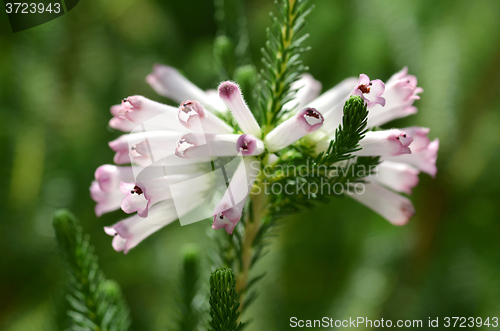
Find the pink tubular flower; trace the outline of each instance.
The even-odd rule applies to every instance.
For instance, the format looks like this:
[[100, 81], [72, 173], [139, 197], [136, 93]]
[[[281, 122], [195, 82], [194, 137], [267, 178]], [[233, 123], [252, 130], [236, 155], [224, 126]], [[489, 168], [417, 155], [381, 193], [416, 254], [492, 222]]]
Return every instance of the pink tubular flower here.
[[[439, 147], [439, 139], [435, 139], [435, 140], [429, 143], [426, 147], [415, 152], [409, 155], [389, 156], [385, 156], [381, 159], [383, 160], [404, 163], [411, 165], [428, 174], [434, 177], [437, 173], [436, 161], [437, 159], [437, 154]], [[410, 150], [412, 147], [410, 144]]]
[[147, 217], [148, 213], [148, 209], [149, 199], [145, 198], [144, 189], [143, 191], [144, 184], [127, 183], [123, 182], [120, 185], [120, 192], [126, 196], [121, 202], [121, 208], [124, 212], [128, 214], [132, 213], [137, 212], [140, 217]]
[[124, 135], [108, 143], [109, 147], [115, 152], [116, 152], [114, 157], [113, 160], [115, 164], [120, 164], [118, 165], [130, 163], [129, 149], [128, 140], [126, 135]]
[[204, 108], [199, 102], [192, 100], [186, 101], [181, 104], [178, 111], [178, 116], [179, 122], [183, 124], [187, 128], [195, 132], [202, 133], [232, 133], [233, 129], [221, 119]]
[[313, 108], [306, 108], [301, 110], [298, 114], [282, 123], [267, 135], [264, 142], [269, 152], [274, 152], [282, 149], [288, 146], [304, 136], [319, 129], [322, 125], [324, 120], [320, 112]]
[[109, 121], [109, 126], [112, 128], [125, 132], [129, 132], [133, 130], [133, 129], [137, 127], [137, 124], [131, 121], [130, 121], [124, 117], [120, 116], [115, 116], [117, 117], [112, 117]]
[[385, 186], [397, 192], [400, 192], [408, 194], [412, 194], [412, 188], [418, 184], [419, 180], [418, 176], [420, 171], [407, 164], [388, 161], [384, 161], [378, 165], [376, 174], [369, 176], [369, 178], [372, 182], [376, 182]]
[[367, 104], [369, 108], [377, 104], [381, 106], [385, 106], [386, 102], [385, 98], [383, 96], [385, 89], [385, 85], [380, 79], [372, 80], [365, 74], [361, 74], [359, 77], [359, 81], [352, 95], [357, 95], [361, 97]]
[[215, 208], [213, 214], [214, 220], [212, 228], [215, 229], [220, 229], [224, 228], [228, 234], [232, 234], [234, 228], [241, 218], [245, 203], [258, 173], [259, 167], [252, 167], [251, 163], [257, 161], [251, 158], [244, 158], [240, 163], [222, 199]]
[[240, 135], [236, 143], [236, 150], [244, 156], [260, 155], [265, 149], [264, 144], [261, 140], [249, 134]]
[[222, 101], [217, 96], [216, 91], [210, 91], [204, 92], [179, 73], [176, 69], [166, 65], [155, 64], [152, 73], [146, 77], [146, 80], [157, 93], [180, 103], [186, 100], [196, 100], [212, 111], [223, 113], [227, 111], [227, 110]]
[[410, 200], [375, 183], [371, 182], [364, 185], [364, 192], [359, 194], [355, 193], [350, 195], [349, 196], [373, 210], [385, 218], [391, 223], [395, 225], [403, 225], [407, 223], [412, 216], [414, 216], [415, 212], [413, 205]]
[[246, 104], [241, 93], [241, 91], [238, 85], [230, 81], [225, 81], [219, 85], [218, 89], [220, 98], [222, 99], [231, 111], [233, 115], [236, 119], [240, 127], [244, 133], [251, 134], [257, 137], [261, 137], [261, 131], [260, 127], [252, 113]]
[[120, 167], [113, 165], [102, 165], [96, 169], [95, 174], [95, 179], [98, 183], [101, 189], [101, 190], [109, 192], [117, 189], [122, 181], [133, 181], [133, 174], [132, 167]]
[[291, 84], [291, 90], [297, 90], [296, 94], [293, 100], [290, 101], [282, 107], [287, 110], [300, 109], [305, 108], [310, 102], [314, 100], [319, 96], [322, 86], [321, 82], [314, 79], [312, 75], [306, 73], [302, 74], [298, 80]]
[[235, 156], [241, 153], [243, 156], [258, 155], [264, 151], [264, 144], [261, 140], [250, 135], [222, 134], [209, 134], [205, 135], [201, 134], [189, 133], [180, 138], [177, 143], [176, 154], [178, 157], [185, 158], [193, 158], [207, 156]]
[[152, 207], [147, 218], [142, 218], [138, 215], [135, 215], [123, 220], [112, 226], [103, 228], [108, 235], [114, 236], [112, 243], [113, 248], [118, 252], [123, 251], [126, 255], [129, 250], [133, 248], [148, 236], [177, 219], [176, 211], [172, 199], [158, 204]]
[[421, 98], [417, 94], [423, 92], [423, 88], [417, 87], [417, 81], [416, 77], [408, 74], [408, 69], [405, 67], [399, 72], [395, 74], [387, 81], [385, 91], [383, 95], [386, 100], [385, 106], [377, 105], [370, 109], [370, 114], [368, 118], [368, 126], [371, 127], [382, 125], [392, 120], [410, 115], [416, 113], [417, 109], [413, 105], [414, 101]]
[[177, 110], [175, 107], [167, 106], [140, 96], [130, 96], [122, 101], [122, 109], [120, 113], [118, 113], [119, 116], [123, 116], [129, 120], [136, 123], [140, 123], [145, 121], [158, 115], [165, 113], [170, 113], [173, 117]]
[[149, 131], [145, 132], [133, 133], [127, 135], [123, 135], [113, 141], [109, 142], [109, 145], [112, 150], [116, 152], [114, 159], [115, 164], [126, 164], [132, 161], [140, 165], [145, 166], [150, 165], [154, 159], [158, 160], [165, 157], [173, 154], [172, 151], [174, 151], [179, 137], [182, 136], [183, 132], [170, 131]]
[[409, 146], [414, 139], [408, 135], [403, 131], [395, 129], [390, 130], [378, 131], [371, 131], [367, 132], [364, 138], [360, 142], [361, 150], [353, 153], [358, 156], [376, 156], [389, 155], [389, 156], [405, 154], [412, 154]]
[[413, 140], [410, 146], [411, 146], [411, 151], [414, 152], [418, 152], [427, 149], [427, 148], [430, 143], [428, 136], [430, 129], [421, 127], [409, 127], [407, 128], [403, 128], [402, 130], [404, 131], [413, 138]]
[[90, 194], [92, 199], [97, 203], [95, 207], [95, 214], [99, 217], [103, 214], [119, 209], [122, 200], [124, 196], [119, 190], [112, 190], [104, 191], [101, 187], [97, 181], [93, 181], [90, 187]]
[[[176, 120], [177, 114], [177, 108], [161, 104], [141, 96], [131, 96], [122, 100], [122, 103], [111, 107], [110, 112], [114, 117], [110, 120], [109, 125], [114, 128], [126, 132], [130, 132], [139, 130], [143, 124], [147, 123], [147, 130], [164, 130], [185, 132], [186, 130], [183, 125]], [[149, 121], [154, 118], [161, 118], [165, 120], [160, 125]]]
[[138, 182], [132, 183], [120, 182], [120, 192], [126, 196], [121, 203], [121, 209], [126, 213], [130, 213], [137, 212], [140, 217], [147, 217], [149, 208], [154, 205], [162, 201], [172, 199], [172, 194], [170, 188], [170, 184], [186, 181], [195, 176], [199, 173], [191, 173], [189, 174], [182, 174], [158, 177]]

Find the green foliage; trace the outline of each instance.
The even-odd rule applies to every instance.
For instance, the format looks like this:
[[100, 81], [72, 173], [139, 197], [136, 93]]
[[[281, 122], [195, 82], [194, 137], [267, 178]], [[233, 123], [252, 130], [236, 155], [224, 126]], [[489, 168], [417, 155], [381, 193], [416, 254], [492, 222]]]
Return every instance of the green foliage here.
[[210, 277], [210, 311], [211, 319], [210, 323], [211, 331], [233, 331], [242, 330], [243, 324], [237, 321], [240, 314], [238, 310], [240, 304], [237, 299], [239, 295], [236, 293], [235, 286], [236, 282], [234, 272], [230, 269], [222, 268], [214, 271]]
[[379, 157], [354, 157], [353, 153], [360, 150], [359, 143], [367, 131], [366, 129], [368, 113], [366, 103], [358, 96], [351, 96], [344, 105], [342, 123], [336, 130], [334, 138], [330, 142], [327, 150], [314, 157], [314, 147], [303, 140], [295, 145], [294, 149], [283, 155], [275, 167], [276, 171], [268, 180], [269, 186], [278, 183], [283, 186], [288, 185], [298, 189], [291, 190], [293, 194], [288, 194], [285, 189], [281, 195], [272, 195], [270, 203], [273, 217], [282, 217], [291, 213], [295, 213], [302, 209], [313, 207], [315, 201], [327, 202], [329, 197], [342, 195], [349, 190], [349, 184], [361, 181], [367, 176], [371, 174], [379, 162]]
[[179, 279], [179, 296], [177, 302], [177, 306], [179, 310], [179, 315], [176, 328], [175, 330], [182, 331], [189, 331], [198, 330], [198, 326], [200, 322], [201, 313], [199, 304], [195, 300], [200, 288], [199, 279], [200, 281], [200, 249], [195, 245], [184, 246], [183, 253], [182, 270]]
[[[344, 104], [342, 123], [335, 133], [335, 138], [331, 140], [327, 150], [314, 157], [314, 147], [302, 140], [282, 155], [275, 166], [273, 175], [266, 179], [265, 185], [271, 186], [277, 183], [281, 187], [291, 186], [292, 190], [282, 190], [282, 194], [273, 194], [269, 196], [268, 212], [259, 231], [252, 244], [254, 248], [252, 260], [252, 265], [265, 255], [271, 240], [276, 234], [277, 221], [282, 218], [313, 207], [317, 201], [325, 203], [333, 196], [342, 196], [344, 192], [349, 192], [350, 184], [359, 182], [372, 173], [379, 161], [379, 157], [355, 157], [351, 154], [360, 149], [359, 143], [366, 133], [368, 111], [365, 102], [358, 96], [353, 96]], [[248, 283], [247, 289], [261, 279], [263, 275], [259, 275]], [[251, 295], [246, 300], [251, 300], [255, 297]]]
[[71, 330], [78, 331], [82, 330], [103, 331], [123, 331], [128, 330], [130, 323], [128, 307], [125, 302], [118, 284], [111, 280], [107, 280], [97, 264], [97, 258], [93, 252], [93, 248], [89, 243], [89, 237], [82, 234], [82, 230], [77, 221], [71, 213], [63, 210], [54, 214], [53, 223], [60, 251], [64, 261], [68, 275], [68, 293], [67, 297], [70, 307], [68, 314], [72, 321]]
[[223, 35], [216, 37], [214, 44], [214, 62], [216, 71], [218, 76], [220, 80], [227, 80], [231, 78], [234, 72], [236, 66], [235, 49], [233, 41], [228, 37]]
[[216, 71], [220, 80], [234, 79], [235, 69], [239, 66], [245, 65], [249, 62], [248, 47], [249, 42], [248, 33], [246, 26], [246, 19], [244, 13], [243, 0], [215, 0], [214, 3], [216, 8], [215, 17], [218, 28], [217, 37], [214, 44], [214, 55]]
[[308, 0], [280, 0], [278, 15], [271, 14], [271, 18], [273, 22], [272, 27], [267, 29], [267, 38], [266, 47], [261, 49], [263, 56], [262, 60], [265, 67], [261, 72], [263, 82], [258, 89], [258, 93], [259, 103], [264, 121], [261, 123], [269, 126], [268, 130], [278, 123], [279, 119], [283, 114], [283, 106], [294, 97], [296, 90], [291, 90], [291, 84], [298, 79], [301, 74], [305, 72], [308, 68], [303, 65], [300, 56], [310, 48], [301, 47], [304, 40], [308, 38], [308, 34], [301, 36], [301, 32], [306, 24], [305, 18], [314, 7], [308, 7]]
[[351, 96], [344, 106], [343, 111], [342, 123], [336, 130], [334, 139], [331, 140], [328, 149], [325, 151], [320, 153], [314, 162], [319, 165], [331, 165], [335, 163], [353, 158], [352, 152], [353, 153], [361, 149], [359, 145], [360, 140], [364, 137], [367, 131], [366, 126], [367, 126], [368, 112], [366, 103], [358, 96]]

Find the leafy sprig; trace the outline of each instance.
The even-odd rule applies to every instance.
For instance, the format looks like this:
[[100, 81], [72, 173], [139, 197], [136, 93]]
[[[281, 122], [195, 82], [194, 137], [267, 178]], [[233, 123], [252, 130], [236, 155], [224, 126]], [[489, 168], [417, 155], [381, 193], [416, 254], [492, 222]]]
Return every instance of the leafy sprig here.
[[239, 309], [238, 295], [235, 289], [236, 282], [234, 272], [230, 269], [222, 268], [214, 271], [210, 277], [210, 311], [211, 319], [210, 323], [211, 331], [236, 331], [242, 329], [243, 325], [238, 319], [240, 314]]
[[194, 331], [199, 329], [198, 327], [201, 322], [202, 312], [203, 307], [197, 299], [197, 295], [199, 294], [201, 287], [200, 281], [201, 273], [200, 267], [201, 252], [197, 245], [188, 245], [183, 248], [183, 255], [182, 268], [179, 279], [179, 295], [176, 302], [176, 305], [178, 309], [178, 315], [176, 321], [176, 326], [174, 330], [181, 331]]
[[115, 281], [107, 280], [98, 266], [97, 259], [93, 252], [93, 248], [89, 243], [89, 235], [83, 235], [82, 230], [74, 216], [65, 210], [57, 212], [54, 216], [53, 223], [60, 251], [63, 258], [68, 276], [67, 284], [69, 292], [67, 298], [71, 309], [67, 313], [71, 319], [71, 330], [78, 331], [88, 330], [97, 331], [123, 331], [128, 330], [130, 323], [129, 310], [122, 295], [119, 285]]
[[361, 149], [359, 143], [364, 137], [367, 131], [367, 126], [368, 112], [366, 103], [358, 96], [351, 96], [346, 102], [343, 109], [344, 114], [342, 118], [342, 124], [336, 129], [334, 138], [330, 141], [329, 146], [326, 151], [320, 153], [314, 160], [315, 164], [320, 165], [331, 165], [338, 162], [354, 158], [353, 153]]
[[[348, 192], [350, 184], [363, 182], [365, 177], [372, 174], [375, 168], [380, 162], [379, 157], [356, 157], [352, 154], [360, 149], [359, 143], [366, 133], [368, 111], [365, 102], [359, 97], [353, 96], [344, 104], [342, 123], [335, 132], [335, 137], [330, 141], [328, 149], [315, 157], [314, 146], [303, 140], [293, 146], [281, 156], [275, 168], [275, 172], [266, 179], [268, 185], [277, 184], [283, 187], [290, 185], [295, 188], [289, 191], [283, 190], [281, 194], [270, 194], [267, 207], [268, 211], [259, 232], [254, 241], [254, 255], [252, 263], [254, 263], [266, 254], [270, 240], [275, 236], [278, 220], [301, 211], [312, 208], [318, 202], [328, 202], [332, 196], [338, 196], [344, 192]], [[304, 168], [305, 173], [280, 171], [287, 168], [292, 169]], [[323, 185], [327, 185], [331, 188], [337, 187], [337, 190], [318, 190]], [[310, 188], [318, 188], [315, 192], [311, 192]]]
[[261, 50], [263, 56], [262, 61], [265, 68], [261, 70], [261, 84], [258, 89], [258, 93], [259, 105], [262, 113], [261, 118], [261, 122], [270, 130], [275, 126], [283, 114], [286, 112], [283, 107], [288, 101], [292, 100], [297, 91], [290, 88], [292, 83], [298, 79], [301, 74], [309, 69], [300, 61], [300, 55], [309, 50], [309, 47], [305, 48], [301, 45], [309, 35], [307, 34], [301, 36], [301, 32], [306, 25], [305, 19], [314, 6], [309, 6], [308, 0], [280, 0], [278, 15], [270, 14], [273, 22], [272, 27], [267, 29], [267, 41], [265, 46]]
[[[340, 195], [349, 190], [349, 184], [364, 181], [365, 177], [371, 175], [380, 161], [378, 157], [355, 157], [354, 153], [361, 149], [359, 143], [364, 137], [367, 131], [367, 124], [368, 112], [366, 104], [359, 96], [351, 96], [346, 102], [343, 108], [342, 124], [336, 129], [334, 137], [330, 142], [327, 150], [314, 157], [314, 148], [303, 141], [295, 145], [293, 150], [279, 161], [280, 168], [296, 169], [305, 165], [305, 175], [295, 172], [285, 171], [285, 173], [278, 171], [268, 179], [269, 184], [291, 185], [300, 188], [307, 187], [307, 189], [294, 190], [290, 195], [286, 191], [282, 194], [271, 196], [270, 207], [274, 214], [283, 216], [289, 213], [294, 213], [304, 208], [311, 208], [315, 201], [327, 202], [329, 197]], [[330, 188], [341, 185], [339, 189], [335, 190], [331, 189], [326, 191], [318, 190], [311, 192], [310, 188], [319, 188], [326, 184]]]

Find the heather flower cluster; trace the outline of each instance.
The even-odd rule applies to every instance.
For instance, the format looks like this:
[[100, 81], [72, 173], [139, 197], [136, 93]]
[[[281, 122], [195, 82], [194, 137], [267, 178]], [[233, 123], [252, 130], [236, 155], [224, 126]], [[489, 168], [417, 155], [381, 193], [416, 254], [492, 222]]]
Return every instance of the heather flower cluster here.
[[[90, 189], [91, 195], [96, 203], [95, 211], [97, 216], [119, 209], [133, 215], [104, 230], [113, 237], [113, 249], [126, 253], [151, 234], [170, 223], [191, 213], [200, 206], [210, 205], [210, 199], [218, 199], [210, 212], [213, 219], [212, 229], [223, 229], [230, 235], [242, 217], [246, 200], [254, 188], [261, 169], [275, 162], [282, 150], [302, 139], [316, 146], [316, 154], [325, 151], [342, 121], [344, 103], [352, 96], [358, 96], [364, 100], [369, 111], [368, 125], [370, 129], [359, 143], [361, 148], [355, 156], [380, 156], [382, 161], [378, 167], [378, 172], [365, 178], [366, 182], [363, 194], [348, 195], [377, 212], [393, 224], [404, 225], [415, 212], [411, 201], [400, 193], [411, 194], [412, 188], [418, 184], [418, 175], [422, 171], [435, 177], [438, 140], [430, 141], [428, 137], [429, 129], [418, 127], [383, 130], [377, 128], [392, 120], [413, 114], [418, 110], [412, 105], [422, 91], [414, 76], [409, 75], [406, 68], [392, 76], [385, 84], [380, 80], [372, 80], [366, 75], [347, 79], [320, 95], [321, 84], [308, 74], [303, 74], [291, 87], [298, 90], [295, 97], [284, 106], [288, 113], [277, 126], [265, 134], [244, 99], [238, 85], [230, 81], [221, 82], [217, 90], [202, 91], [173, 68], [157, 64], [146, 80], [156, 92], [179, 103], [177, 107], [162, 104], [140, 96], [131, 96], [124, 99], [121, 104], [111, 107], [112, 118], [109, 123], [110, 127], [127, 133], [108, 144], [115, 153], [113, 165], [103, 165], [97, 169]], [[217, 159], [232, 158], [238, 162], [228, 177], [229, 183], [217, 196], [213, 178], [204, 175], [216, 169]]]

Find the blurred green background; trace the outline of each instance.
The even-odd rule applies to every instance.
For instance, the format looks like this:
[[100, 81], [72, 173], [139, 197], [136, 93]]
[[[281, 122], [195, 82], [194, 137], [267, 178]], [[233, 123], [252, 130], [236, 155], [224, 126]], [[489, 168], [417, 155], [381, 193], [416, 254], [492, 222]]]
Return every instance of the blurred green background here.
[[[500, 0], [352, 0], [316, 0], [307, 29], [312, 50], [303, 57], [311, 72], [328, 89], [344, 78], [362, 73], [385, 80], [406, 64], [425, 90], [417, 104], [419, 114], [390, 124], [397, 127], [416, 125], [431, 127], [431, 136], [441, 138], [436, 180], [424, 174], [412, 198], [418, 213], [406, 227], [394, 227], [373, 212], [349, 199], [338, 199], [282, 222], [281, 233], [257, 269], [269, 271], [260, 285], [260, 296], [244, 317], [254, 319], [248, 330], [287, 330], [292, 315], [300, 319], [366, 317], [373, 319], [424, 319], [449, 316], [500, 317], [500, 65]], [[218, 81], [213, 68], [212, 45], [217, 30], [212, 1], [111, 0], [105, 1], [83, 1], [68, 14], [41, 26], [15, 34], [11, 33], [6, 14], [0, 14], [0, 145], [2, 186], [0, 204], [0, 329], [11, 331], [43, 330], [51, 321], [54, 301], [62, 295], [63, 275], [51, 224], [51, 214], [62, 206], [74, 212], [91, 238], [105, 275], [120, 282], [132, 311], [134, 330], [165, 330], [170, 323], [181, 249], [186, 242], [210, 245], [205, 221], [184, 227], [174, 223], [155, 234], [125, 256], [112, 250], [111, 239], [101, 228], [124, 217], [120, 211], [96, 219], [88, 190], [96, 166], [112, 162], [113, 153], [106, 144], [120, 134], [107, 128], [109, 107], [128, 95], [141, 94], [158, 101], [169, 102], [154, 93], [144, 80], [155, 62], [175, 66], [202, 88], [214, 88]], [[260, 66], [260, 49], [265, 41], [265, 28], [270, 25], [268, 12], [276, 8], [271, 0], [246, 0], [245, 5], [253, 62]]]

